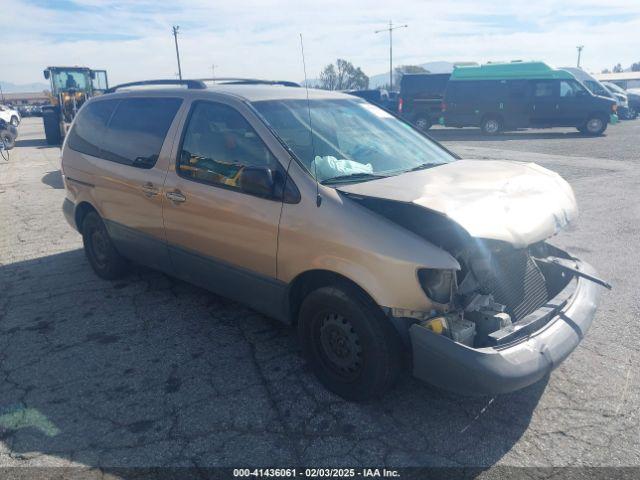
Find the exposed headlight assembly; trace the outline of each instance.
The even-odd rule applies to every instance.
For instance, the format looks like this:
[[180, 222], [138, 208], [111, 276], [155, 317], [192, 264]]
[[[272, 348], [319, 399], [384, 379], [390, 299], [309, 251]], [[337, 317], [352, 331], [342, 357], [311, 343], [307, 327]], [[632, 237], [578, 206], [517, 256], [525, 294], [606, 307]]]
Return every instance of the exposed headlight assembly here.
[[455, 286], [455, 270], [427, 269], [420, 269], [418, 272], [418, 279], [424, 291], [429, 298], [435, 302], [442, 304], [450, 304]]

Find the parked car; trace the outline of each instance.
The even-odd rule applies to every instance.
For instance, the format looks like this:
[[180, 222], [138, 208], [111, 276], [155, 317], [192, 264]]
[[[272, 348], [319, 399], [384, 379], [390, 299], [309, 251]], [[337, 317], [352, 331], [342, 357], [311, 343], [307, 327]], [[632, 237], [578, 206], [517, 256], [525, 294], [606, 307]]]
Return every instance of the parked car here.
[[626, 120], [630, 118], [630, 115], [627, 96], [617, 92], [608, 87], [591, 75], [580, 68], [572, 67], [562, 67], [561, 69], [569, 72], [595, 95], [601, 96], [615, 100], [617, 104], [617, 108], [616, 113], [620, 119]]
[[19, 113], [22, 118], [27, 117], [31, 115], [31, 106], [27, 105], [22, 105], [17, 108], [17, 109]]
[[0, 144], [1, 142], [0, 148], [10, 150], [14, 148], [18, 133], [17, 127], [14, 126], [4, 120], [0, 118]]
[[135, 84], [91, 99], [80, 110], [62, 148], [62, 171], [67, 194], [62, 207], [68, 222], [82, 234], [87, 260], [98, 276], [111, 281], [125, 274], [130, 261], [144, 264], [244, 303], [262, 313], [297, 326], [304, 355], [322, 383], [337, 394], [354, 401], [379, 396], [392, 386], [406, 364], [418, 378], [461, 393], [493, 394], [520, 389], [543, 378], [577, 347], [591, 325], [601, 282], [590, 265], [547, 242], [577, 217], [576, 201], [570, 185], [557, 174], [532, 163], [462, 160], [387, 111], [358, 98], [343, 93], [258, 84], [206, 86], [198, 81], [173, 82], [189, 88], [151, 87], [136, 89]]
[[630, 113], [633, 118], [637, 118], [640, 113], [640, 89], [627, 89], [626, 91], [628, 98]]
[[389, 104], [390, 100], [388, 91], [383, 89], [368, 89], [366, 90], [351, 90], [344, 92], [364, 99], [369, 102], [382, 107], [389, 110]]
[[587, 135], [601, 135], [609, 123], [617, 121], [616, 111], [617, 106], [614, 100], [594, 95], [567, 71], [553, 69], [541, 62], [512, 62], [487, 64], [478, 66], [463, 66], [455, 68], [446, 87], [443, 109], [444, 122], [447, 126], [462, 127], [472, 126], [480, 127], [485, 134], [496, 134], [505, 129], [522, 128], [576, 127], [579, 131]]
[[579, 81], [589, 89], [594, 95], [603, 96], [603, 97], [615, 99], [614, 95], [597, 79], [587, 72], [580, 68], [574, 67], [561, 67], [561, 69], [569, 72]]
[[38, 105], [34, 105], [31, 109], [31, 114], [32, 116], [41, 117], [43, 114], [42, 106]]
[[18, 111], [12, 107], [5, 105], [0, 105], [0, 119], [1, 119], [15, 127], [19, 125], [21, 121], [21, 117]]
[[404, 74], [401, 79], [400, 84], [400, 94], [398, 105], [398, 113], [421, 130], [426, 131], [435, 123], [437, 123], [441, 115], [441, 107], [445, 90], [450, 74]]
[[618, 107], [621, 112], [621, 117], [626, 120], [633, 119], [637, 118], [637, 111], [630, 106], [628, 92], [616, 84], [611, 82], [603, 82], [604, 86], [610, 91], [618, 98], [619, 98], [622, 105]]

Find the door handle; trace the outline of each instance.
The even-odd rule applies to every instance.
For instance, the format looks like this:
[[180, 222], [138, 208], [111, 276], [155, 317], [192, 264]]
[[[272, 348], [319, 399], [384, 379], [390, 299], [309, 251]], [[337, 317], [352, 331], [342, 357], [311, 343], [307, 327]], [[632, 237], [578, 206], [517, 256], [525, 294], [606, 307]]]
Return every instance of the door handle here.
[[178, 190], [174, 190], [176, 191], [170, 191], [165, 193], [166, 198], [175, 203], [182, 203], [186, 201], [186, 197]]
[[152, 182], [146, 182], [141, 188], [145, 196], [150, 197], [152, 197], [158, 195], [159, 191], [160, 190], [151, 183]]

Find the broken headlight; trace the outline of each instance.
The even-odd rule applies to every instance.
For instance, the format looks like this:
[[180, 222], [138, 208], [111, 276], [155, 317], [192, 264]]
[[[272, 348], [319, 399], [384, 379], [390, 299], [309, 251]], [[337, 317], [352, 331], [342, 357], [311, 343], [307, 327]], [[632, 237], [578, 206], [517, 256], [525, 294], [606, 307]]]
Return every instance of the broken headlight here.
[[429, 298], [435, 302], [443, 304], [450, 303], [454, 289], [455, 283], [455, 270], [427, 269], [420, 269], [418, 272], [418, 279], [424, 291]]

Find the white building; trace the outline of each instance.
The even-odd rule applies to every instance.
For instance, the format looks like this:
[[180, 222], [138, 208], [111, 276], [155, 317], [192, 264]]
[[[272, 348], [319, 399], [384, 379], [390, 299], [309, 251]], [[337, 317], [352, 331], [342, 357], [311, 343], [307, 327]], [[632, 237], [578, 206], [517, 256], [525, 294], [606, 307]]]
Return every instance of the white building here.
[[632, 88], [640, 88], [640, 71], [636, 72], [605, 73], [595, 74], [593, 75], [600, 81], [607, 81], [612, 82], [620, 86], [625, 89]]

